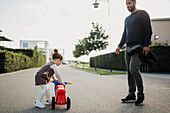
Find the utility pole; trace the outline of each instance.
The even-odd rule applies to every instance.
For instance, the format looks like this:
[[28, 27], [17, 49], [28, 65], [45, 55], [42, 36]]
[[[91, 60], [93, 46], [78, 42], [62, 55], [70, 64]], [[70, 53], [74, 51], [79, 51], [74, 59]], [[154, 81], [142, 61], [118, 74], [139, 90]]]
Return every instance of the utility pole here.
[[[109, 31], [110, 45], [110, 72], [112, 72], [112, 62], [111, 49], [111, 31], [110, 27], [111, 29], [110, 24], [110, 2], [111, 1], [107, 0], [108, 4], [108, 21]], [[94, 8], [98, 8], [99, 4], [97, 1], [98, 0], [95, 0], [95, 3], [93, 3], [94, 7]]]

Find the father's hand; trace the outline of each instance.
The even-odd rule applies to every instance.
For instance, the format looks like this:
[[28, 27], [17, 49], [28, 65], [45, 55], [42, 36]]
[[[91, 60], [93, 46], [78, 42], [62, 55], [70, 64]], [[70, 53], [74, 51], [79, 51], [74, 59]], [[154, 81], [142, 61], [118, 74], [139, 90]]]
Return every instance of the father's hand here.
[[145, 46], [143, 49], [142, 54], [145, 54], [147, 57], [147, 55], [150, 51], [149, 47]]
[[115, 51], [116, 54], [119, 54], [120, 48], [119, 46]]

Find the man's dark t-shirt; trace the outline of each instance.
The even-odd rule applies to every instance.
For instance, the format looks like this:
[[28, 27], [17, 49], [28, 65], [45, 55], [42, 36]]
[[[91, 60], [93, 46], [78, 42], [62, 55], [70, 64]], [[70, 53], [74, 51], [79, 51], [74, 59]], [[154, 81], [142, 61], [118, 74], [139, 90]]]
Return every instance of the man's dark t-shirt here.
[[143, 45], [144, 46], [149, 46], [152, 33], [151, 25], [150, 20], [150, 18], [147, 12], [143, 10], [139, 10], [134, 13], [128, 16], [125, 20], [125, 26], [123, 35], [121, 41], [119, 45], [120, 49], [126, 42], [127, 46], [133, 46], [139, 44]]

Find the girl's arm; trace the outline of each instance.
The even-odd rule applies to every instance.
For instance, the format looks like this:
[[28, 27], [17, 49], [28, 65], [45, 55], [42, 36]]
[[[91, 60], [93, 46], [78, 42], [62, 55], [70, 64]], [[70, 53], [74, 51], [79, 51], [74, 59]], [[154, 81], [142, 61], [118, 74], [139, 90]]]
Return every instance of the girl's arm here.
[[62, 82], [62, 80], [57, 68], [57, 65], [55, 64], [51, 65], [50, 68], [52, 68], [54, 71], [56, 77], [61, 84]]
[[56, 80], [54, 76], [52, 76], [52, 78], [55, 82], [59, 81], [57, 79]]

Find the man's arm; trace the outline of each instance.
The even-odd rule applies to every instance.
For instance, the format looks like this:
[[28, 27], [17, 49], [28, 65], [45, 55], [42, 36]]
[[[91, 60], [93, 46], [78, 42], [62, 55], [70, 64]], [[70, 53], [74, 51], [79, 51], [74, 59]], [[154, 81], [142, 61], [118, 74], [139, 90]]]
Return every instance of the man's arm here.
[[141, 17], [142, 21], [141, 19], [143, 27], [145, 31], [145, 37], [144, 42], [144, 46], [147, 46], [148, 47], [150, 43], [152, 32], [151, 24], [149, 15], [148, 14], [146, 11], [143, 11], [142, 15], [142, 19]]
[[116, 54], [119, 54], [120, 48], [125, 44], [126, 38], [126, 27], [124, 25], [124, 30], [121, 41], [120, 42], [116, 50], [115, 51]]
[[118, 46], [119, 47], [121, 48], [125, 43], [126, 39], [126, 27], [124, 27], [124, 31], [122, 37], [122, 38]]
[[142, 18], [142, 24], [144, 28], [145, 32], [145, 36], [144, 39], [145, 37], [144, 42], [143, 55], [145, 53], [146, 56], [149, 52], [150, 51], [149, 46], [151, 38], [152, 32], [151, 24], [149, 15], [148, 14], [146, 11], [143, 11]]

